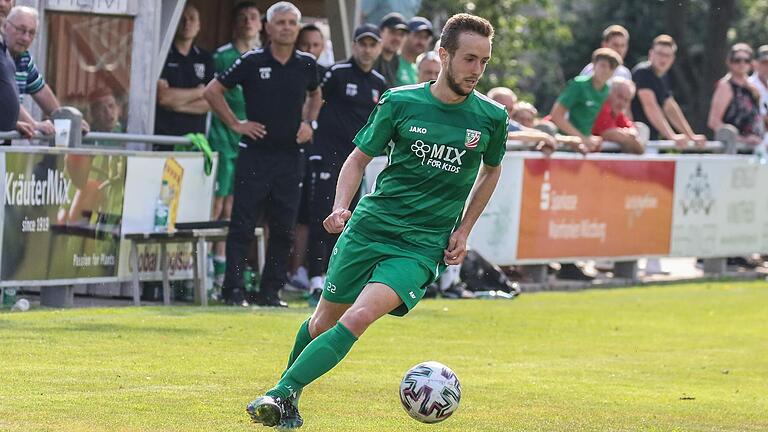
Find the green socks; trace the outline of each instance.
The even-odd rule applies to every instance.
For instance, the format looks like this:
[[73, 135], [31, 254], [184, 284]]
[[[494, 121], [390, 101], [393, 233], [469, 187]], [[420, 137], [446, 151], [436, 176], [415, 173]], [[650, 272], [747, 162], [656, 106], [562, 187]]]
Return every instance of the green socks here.
[[302, 323], [297, 333], [295, 343], [290, 355], [286, 369], [281, 376], [281, 378], [285, 375], [288, 370], [294, 363], [298, 357], [305, 348], [312, 340], [308, 327], [311, 319], [311, 317]]
[[[294, 392], [298, 391], [335, 367], [347, 354], [357, 339], [343, 324], [337, 323], [333, 328], [320, 335], [309, 343], [284, 374], [278, 384], [266, 393], [269, 396], [286, 399]], [[298, 347], [299, 337], [297, 335], [297, 344], [294, 350]], [[291, 358], [293, 359], [293, 352]]]

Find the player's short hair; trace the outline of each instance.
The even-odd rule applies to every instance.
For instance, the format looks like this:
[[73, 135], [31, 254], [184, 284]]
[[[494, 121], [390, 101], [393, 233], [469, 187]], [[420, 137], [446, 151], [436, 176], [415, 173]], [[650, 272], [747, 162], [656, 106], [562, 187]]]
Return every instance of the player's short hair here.
[[292, 13], [297, 16], [297, 21], [300, 21], [302, 16], [300, 10], [292, 3], [285, 1], [281, 1], [274, 4], [267, 10], [266, 17], [266, 22], [271, 22], [275, 14], [288, 12]]
[[9, 12], [6, 18], [7, 21], [14, 21], [14, 18], [18, 15], [29, 15], [33, 17], [38, 24], [39, 22], [39, 15], [38, 11], [34, 8], [26, 6], [14, 6]]
[[492, 41], [494, 34], [494, 29], [491, 23], [484, 18], [465, 13], [458, 13], [449, 18], [442, 30], [440, 40], [440, 46], [447, 50], [450, 55], [454, 55], [458, 47], [458, 42], [460, 34], [466, 32], [472, 32], [488, 38]]
[[497, 96], [508, 96], [512, 98], [517, 102], [518, 98], [514, 91], [506, 87], [494, 87], [487, 92], [487, 97], [495, 101]]
[[621, 57], [617, 52], [612, 49], [608, 48], [598, 48], [593, 52], [592, 57], [592, 62], [593, 64], [601, 60], [608, 61], [610, 64], [612, 69], [616, 69], [618, 66], [623, 64], [623, 61]]
[[617, 24], [615, 24], [608, 27], [603, 31], [602, 36], [602, 40], [606, 43], [616, 36], [622, 36], [629, 39], [629, 33], [626, 28]]
[[231, 22], [233, 23], [237, 20], [239, 15], [244, 11], [248, 9], [256, 9], [260, 14], [257, 4], [253, 1], [243, 1], [234, 6], [231, 12]]
[[670, 47], [675, 53], [677, 50], [677, 45], [674, 39], [670, 36], [666, 34], [662, 34], [653, 39], [652, 48], [654, 48], [658, 45]]

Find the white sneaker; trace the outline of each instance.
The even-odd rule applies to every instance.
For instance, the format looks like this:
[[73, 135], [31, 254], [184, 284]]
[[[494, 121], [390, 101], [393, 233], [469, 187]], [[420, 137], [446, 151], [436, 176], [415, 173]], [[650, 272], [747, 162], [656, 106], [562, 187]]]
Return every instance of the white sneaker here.
[[309, 287], [309, 280], [307, 271], [305, 267], [302, 266], [297, 269], [296, 273], [289, 277], [289, 284], [294, 287], [299, 291], [306, 291]]
[[316, 276], [311, 278], [309, 282], [310, 292], [317, 291], [322, 291], [324, 286], [325, 280], [325, 278], [321, 276]]

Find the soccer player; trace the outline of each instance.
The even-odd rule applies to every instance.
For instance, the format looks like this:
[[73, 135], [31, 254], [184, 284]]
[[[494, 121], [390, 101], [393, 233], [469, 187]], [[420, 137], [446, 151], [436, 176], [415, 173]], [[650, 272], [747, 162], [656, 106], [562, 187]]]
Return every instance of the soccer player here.
[[[467, 14], [456, 14], [443, 27], [439, 52], [442, 68], [437, 81], [394, 88], [383, 94], [367, 123], [354, 138], [355, 147], [341, 168], [332, 212], [323, 223], [330, 233], [342, 233], [332, 253], [322, 297], [313, 315], [300, 326], [287, 368], [276, 386], [246, 406], [253, 422], [284, 428], [297, 428], [303, 423], [298, 411], [298, 399], [302, 389], [337, 365], [371, 324], [386, 314], [401, 316], [414, 308], [425, 292], [425, 287], [437, 278], [446, 265], [461, 264], [466, 254], [467, 237], [488, 202], [499, 179], [507, 136], [507, 113], [504, 107], [474, 90], [490, 58], [494, 29], [486, 19]], [[390, 163], [377, 178], [375, 191], [361, 199], [353, 214], [348, 209], [366, 167], [372, 158], [386, 152]], [[465, 210], [465, 203], [471, 191], [471, 197]]]

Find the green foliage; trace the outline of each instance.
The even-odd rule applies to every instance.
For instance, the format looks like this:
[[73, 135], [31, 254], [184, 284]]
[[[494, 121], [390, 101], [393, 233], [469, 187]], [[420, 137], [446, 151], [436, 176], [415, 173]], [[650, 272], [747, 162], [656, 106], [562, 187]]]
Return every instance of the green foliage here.
[[[304, 390], [301, 403], [305, 424], [301, 431], [575, 431], [768, 431], [768, 399], [765, 394], [768, 365], [767, 322], [768, 283], [732, 282], [558, 293], [525, 294], [515, 300], [425, 300], [405, 318], [386, 317], [370, 328], [340, 365]], [[285, 365], [298, 326], [312, 312], [304, 307], [284, 310], [178, 307], [109, 308], [105, 309], [35, 310], [24, 313], [0, 313], [0, 431], [267, 431], [248, 422], [244, 405], [274, 384]], [[424, 360], [438, 360], [454, 368], [463, 386], [462, 404], [454, 416], [438, 426], [420, 424], [410, 419], [401, 408], [396, 389], [405, 370]]]

